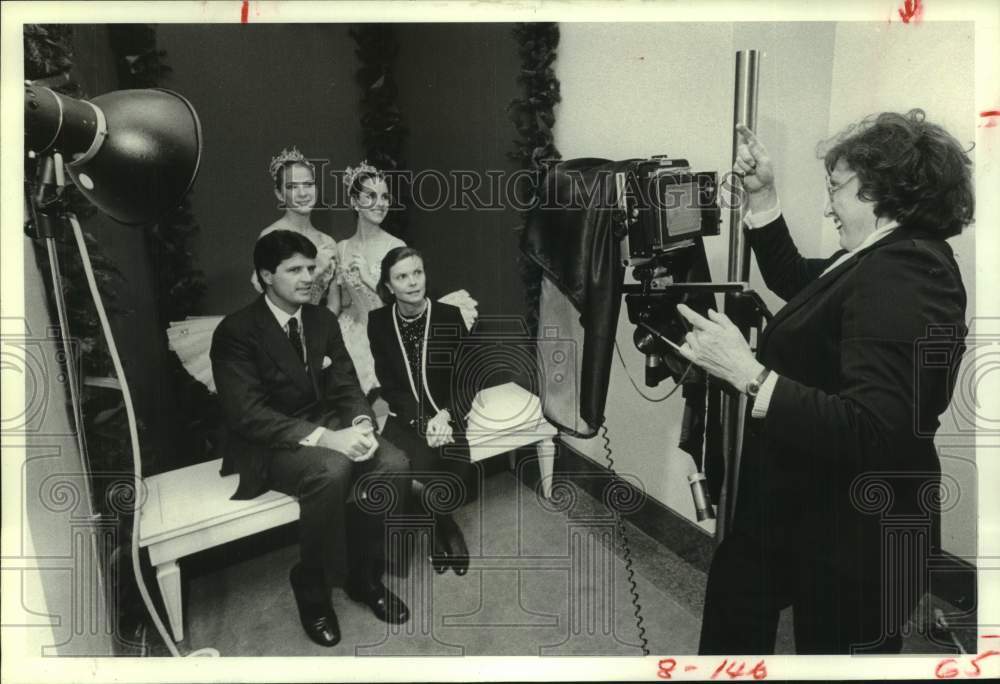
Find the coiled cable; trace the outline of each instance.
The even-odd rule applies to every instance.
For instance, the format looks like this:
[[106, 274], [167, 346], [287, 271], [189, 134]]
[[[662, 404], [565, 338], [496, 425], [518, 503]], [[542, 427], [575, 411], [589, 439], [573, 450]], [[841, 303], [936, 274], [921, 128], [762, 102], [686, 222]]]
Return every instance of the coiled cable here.
[[[622, 551], [622, 555], [626, 573], [626, 579], [633, 609], [633, 613], [641, 645], [642, 654], [646, 656], [650, 655], [644, 624], [644, 619], [641, 613], [642, 608], [640, 603], [632, 557], [625, 524], [620, 512], [612, 506], [612, 512], [614, 516]], [[606, 422], [603, 422], [600, 429], [608, 467], [615, 479], [620, 479], [615, 470], [613, 455], [610, 444]]]

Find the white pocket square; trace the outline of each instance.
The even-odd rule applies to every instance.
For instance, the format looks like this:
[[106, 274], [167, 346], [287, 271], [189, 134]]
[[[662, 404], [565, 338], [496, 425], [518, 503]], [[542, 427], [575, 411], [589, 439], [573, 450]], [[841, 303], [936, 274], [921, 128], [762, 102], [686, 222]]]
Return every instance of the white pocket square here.
[[332, 365], [332, 361], [330, 357], [326, 356], [324, 356], [322, 362], [322, 369], [325, 369]]

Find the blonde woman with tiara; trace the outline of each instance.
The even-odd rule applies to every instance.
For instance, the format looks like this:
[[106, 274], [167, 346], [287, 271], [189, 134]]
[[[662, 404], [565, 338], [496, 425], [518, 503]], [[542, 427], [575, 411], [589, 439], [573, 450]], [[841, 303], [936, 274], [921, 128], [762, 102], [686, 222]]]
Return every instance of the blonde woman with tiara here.
[[[315, 172], [314, 165], [294, 146], [290, 149], [284, 149], [271, 160], [268, 168], [273, 184], [273, 192], [283, 212], [279, 218], [261, 231], [257, 239], [276, 230], [288, 230], [302, 234], [316, 246], [317, 251], [315, 276], [310, 299], [311, 303], [324, 305], [337, 315], [340, 309], [340, 291], [335, 282], [337, 272], [338, 254], [336, 241], [313, 226], [310, 218], [317, 199]], [[167, 333], [169, 346], [178, 356], [187, 371], [214, 393], [215, 386], [208, 354], [215, 328], [222, 320], [223, 316], [203, 316], [170, 323]], [[254, 271], [249, 281], [258, 292], [263, 292]]]

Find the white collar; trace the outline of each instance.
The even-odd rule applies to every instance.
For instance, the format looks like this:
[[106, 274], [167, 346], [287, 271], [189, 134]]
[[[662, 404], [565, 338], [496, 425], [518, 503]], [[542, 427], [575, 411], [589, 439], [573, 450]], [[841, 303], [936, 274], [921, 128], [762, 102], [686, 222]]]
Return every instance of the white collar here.
[[885, 237], [898, 227], [898, 222], [894, 220], [870, 233], [863, 241], [853, 249], [846, 252], [839, 257], [820, 274], [820, 278], [838, 267], [859, 251], [868, 247], [877, 242]]
[[264, 295], [265, 302], [277, 321], [279, 325], [283, 330], [287, 330], [288, 321], [294, 317], [298, 323], [300, 331], [302, 328], [302, 318], [301, 320], [302, 307], [300, 306], [293, 314], [289, 314], [281, 309], [273, 303], [267, 294]]
[[875, 230], [870, 234], [857, 246], [853, 249], [848, 251], [848, 254], [853, 254], [877, 242], [897, 228], [899, 224], [898, 221], [893, 220], [883, 226]]

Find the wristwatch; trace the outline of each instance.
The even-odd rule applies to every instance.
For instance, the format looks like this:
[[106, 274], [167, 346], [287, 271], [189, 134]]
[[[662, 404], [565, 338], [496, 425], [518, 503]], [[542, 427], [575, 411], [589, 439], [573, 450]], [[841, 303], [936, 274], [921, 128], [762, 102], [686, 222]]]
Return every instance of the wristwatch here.
[[769, 369], [765, 368], [755, 379], [748, 382], [744, 391], [750, 397], [756, 397], [758, 394], [762, 385], [770, 373]]

